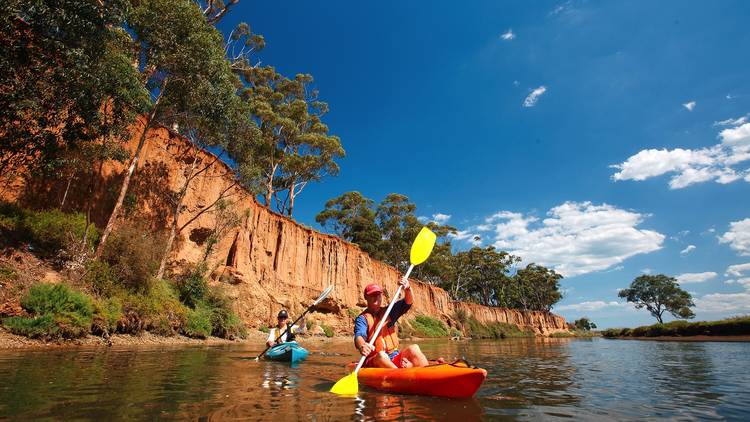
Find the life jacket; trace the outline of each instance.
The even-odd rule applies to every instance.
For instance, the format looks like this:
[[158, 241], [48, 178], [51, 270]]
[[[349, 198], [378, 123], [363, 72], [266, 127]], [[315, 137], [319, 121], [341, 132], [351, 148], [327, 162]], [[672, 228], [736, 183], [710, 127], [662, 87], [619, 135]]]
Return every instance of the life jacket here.
[[[374, 343], [375, 350], [376, 352], [385, 351], [387, 354], [399, 349], [398, 330], [396, 323], [392, 323], [389, 315], [387, 322], [384, 325]], [[375, 331], [387, 307], [381, 307], [381, 309], [374, 315], [367, 310], [363, 311], [360, 315], [364, 316], [368, 325], [367, 340], [371, 338]]]
[[[286, 329], [281, 329], [278, 333], [279, 337], [280, 336], [286, 331], [286, 339], [284, 340], [281, 338], [278, 339], [277, 344], [280, 344], [284, 342], [290, 342], [295, 341], [296, 337], [292, 328], [293, 326], [289, 323], [287, 323], [287, 325]], [[274, 327], [277, 329], [278, 331], [278, 327]]]

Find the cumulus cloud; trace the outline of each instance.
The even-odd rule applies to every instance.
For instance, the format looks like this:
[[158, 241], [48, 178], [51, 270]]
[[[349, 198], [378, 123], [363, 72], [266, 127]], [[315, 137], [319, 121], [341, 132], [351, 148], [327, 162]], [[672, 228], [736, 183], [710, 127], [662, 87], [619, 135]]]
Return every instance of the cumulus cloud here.
[[691, 101], [689, 102], [681, 104], [689, 111], [693, 111], [696, 105], [696, 103], [695, 101]]
[[652, 252], [661, 248], [665, 236], [657, 232], [636, 228], [643, 222], [645, 215], [617, 208], [608, 204], [596, 205], [589, 202], [566, 202], [549, 210], [543, 220], [536, 217], [508, 211], [501, 211], [487, 218], [485, 223], [470, 229], [482, 232], [489, 232], [485, 238], [490, 238], [495, 247], [521, 257], [525, 263], [533, 262], [550, 267], [567, 277], [605, 270], [617, 266], [631, 256]]
[[523, 103], [523, 107], [531, 107], [535, 106], [540, 96], [546, 92], [547, 88], [544, 86], [540, 86], [532, 91], [525, 99]]
[[700, 273], [687, 273], [681, 274], [676, 277], [677, 281], [681, 284], [694, 283], [698, 283], [706, 281], [715, 278], [718, 274], [715, 272], [704, 272]]
[[744, 286], [745, 288], [750, 289], [750, 277], [742, 277], [744, 278], [726, 280], [725, 283], [728, 284], [740, 284]]
[[746, 272], [750, 274], [750, 261], [749, 263], [730, 265], [725, 272], [725, 276], [730, 277], [740, 277]]
[[698, 183], [712, 181], [722, 184], [730, 183], [742, 179], [750, 182], [750, 170], [745, 166], [738, 166], [750, 159], [750, 124], [743, 118], [715, 122], [716, 126], [731, 126], [721, 130], [717, 136], [721, 142], [711, 147], [696, 149], [689, 149], [677, 148], [672, 150], [662, 149], [648, 149], [642, 150], [621, 163], [609, 166], [618, 170], [611, 178], [616, 181], [629, 180], [641, 181], [666, 174], [672, 174], [669, 184], [671, 189], [680, 189]]
[[480, 246], [482, 242], [481, 240], [481, 236], [468, 230], [463, 231], [459, 230], [455, 233], [449, 233], [448, 236], [453, 239], [458, 240], [466, 241], [474, 246]]
[[586, 301], [581, 303], [555, 306], [554, 309], [556, 311], [566, 311], [570, 310], [575, 311], [580, 311], [584, 312], [601, 310], [607, 308], [624, 308], [629, 307], [628, 303], [624, 302], [610, 301], [611, 302], [599, 301]]
[[684, 249], [681, 251], [680, 252], [681, 255], [686, 255], [696, 249], [696, 246], [692, 245], [689, 245]]
[[741, 256], [750, 256], [750, 218], [748, 218], [743, 220], [730, 223], [730, 229], [719, 238], [719, 243], [726, 243]]
[[703, 297], [694, 299], [695, 306], [694, 311], [697, 312], [750, 312], [750, 291], [738, 293], [715, 293], [704, 295]]
[[513, 33], [512, 29], [508, 29], [506, 32], [501, 35], [501, 39], [505, 40], [506, 41], [512, 40], [514, 39], [516, 35]]
[[443, 224], [447, 222], [451, 217], [451, 215], [439, 213], [437, 213], [432, 215], [432, 221], [433, 221], [439, 224]]

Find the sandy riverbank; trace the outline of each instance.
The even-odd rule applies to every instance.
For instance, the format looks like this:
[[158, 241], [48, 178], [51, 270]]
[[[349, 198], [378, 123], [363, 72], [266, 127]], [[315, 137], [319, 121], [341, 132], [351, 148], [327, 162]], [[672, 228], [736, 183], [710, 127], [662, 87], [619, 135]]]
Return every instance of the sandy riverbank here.
[[[215, 337], [210, 337], [206, 339], [195, 339], [179, 335], [170, 337], [159, 336], [146, 332], [140, 335], [114, 334], [107, 340], [101, 337], [90, 335], [82, 338], [70, 340], [48, 341], [29, 338], [13, 334], [4, 329], [0, 328], [0, 350], [19, 349], [77, 348], [84, 347], [106, 347], [115, 346], [120, 347], [163, 346], [206, 346], [244, 344], [252, 345], [261, 348], [265, 346], [266, 334], [256, 330], [251, 330], [246, 339], [229, 340]], [[331, 338], [318, 336], [297, 337], [301, 344], [308, 344], [316, 342], [343, 341], [351, 341], [350, 336], [336, 336]]]

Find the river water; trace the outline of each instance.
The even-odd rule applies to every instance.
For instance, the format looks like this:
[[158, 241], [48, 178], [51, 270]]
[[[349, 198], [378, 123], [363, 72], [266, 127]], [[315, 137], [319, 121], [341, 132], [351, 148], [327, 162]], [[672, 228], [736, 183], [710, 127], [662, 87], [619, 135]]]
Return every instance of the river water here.
[[591, 420], [640, 420], [645, 418], [750, 420], [750, 343], [628, 341], [599, 339], [518, 339], [498, 341], [420, 341], [427, 356], [462, 357], [488, 370], [489, 376], [474, 399], [452, 400], [427, 397], [391, 395], [361, 388], [357, 397], [339, 397], [327, 391], [344, 374], [342, 365], [354, 359], [351, 343], [311, 341], [303, 344], [312, 352], [305, 362], [294, 368], [284, 364], [251, 360], [262, 349], [243, 345], [154, 348], [0, 351], [0, 419], [115, 420], [315, 420], [449, 420], [453, 421], [562, 419]]

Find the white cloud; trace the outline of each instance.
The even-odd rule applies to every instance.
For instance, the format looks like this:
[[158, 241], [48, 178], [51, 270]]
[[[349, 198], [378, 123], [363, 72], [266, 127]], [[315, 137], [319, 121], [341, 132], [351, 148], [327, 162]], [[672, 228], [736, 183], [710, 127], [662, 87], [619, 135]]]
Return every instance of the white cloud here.
[[454, 239], [466, 241], [474, 246], [480, 246], [482, 242], [480, 236], [467, 230], [466, 231], [462, 231], [458, 230], [455, 234], [449, 234], [448, 236]]
[[713, 126], [738, 126], [743, 125], [743, 124], [748, 122], [748, 115], [735, 119], [731, 118], [721, 121], [714, 122]]
[[443, 224], [447, 222], [451, 217], [451, 215], [439, 213], [437, 213], [432, 215], [432, 221], [433, 221], [439, 224]]
[[730, 229], [719, 238], [719, 243], [728, 243], [731, 249], [735, 250], [740, 256], [750, 256], [750, 218], [748, 218], [743, 220], [730, 223]]
[[750, 291], [738, 293], [716, 293], [704, 295], [703, 297], [694, 299], [695, 306], [694, 311], [697, 312], [750, 312]]
[[506, 32], [501, 35], [501, 39], [505, 40], [506, 41], [512, 40], [514, 39], [516, 35], [513, 33], [512, 29], [508, 29]]
[[742, 277], [744, 278], [726, 280], [725, 283], [728, 284], [740, 284], [744, 286], [745, 288], [750, 289], [750, 277]]
[[652, 273], [652, 269], [650, 268], [645, 268], [641, 270], [642, 273], [648, 275], [650, 275]]
[[696, 246], [692, 245], [689, 245], [684, 249], [681, 251], [680, 252], [681, 255], [686, 255], [696, 249]]
[[698, 183], [713, 181], [722, 184], [730, 183], [742, 179], [750, 181], [750, 171], [747, 167], [737, 168], [739, 164], [750, 160], [750, 124], [741, 119], [730, 119], [714, 124], [724, 126], [733, 126], [722, 130], [717, 136], [722, 142], [711, 147], [696, 149], [687, 149], [677, 148], [672, 150], [662, 149], [648, 149], [642, 150], [621, 163], [609, 166], [618, 170], [611, 178], [616, 181], [631, 180], [640, 181], [670, 173], [672, 177], [669, 183], [670, 189], [680, 189]]
[[741, 264], [730, 265], [725, 272], [725, 276], [740, 277], [746, 272], [750, 272], [750, 261], [749, 263]]
[[587, 301], [575, 304], [555, 306], [554, 309], [556, 311], [565, 311], [569, 310], [586, 312], [587, 311], [597, 311], [606, 308], [614, 307], [617, 308], [624, 308], [629, 307], [628, 303], [624, 302], [610, 301], [611, 302], [599, 301]]
[[540, 86], [532, 91], [525, 99], [523, 103], [523, 107], [531, 107], [535, 106], [540, 96], [546, 92], [547, 88], [544, 86]]
[[622, 263], [626, 259], [634, 255], [652, 252], [661, 248], [665, 236], [657, 232], [637, 228], [645, 216], [641, 214], [617, 208], [606, 204], [596, 205], [589, 202], [566, 202], [547, 211], [547, 218], [541, 221], [535, 217], [507, 211], [501, 211], [488, 218], [482, 228], [492, 228], [494, 232], [494, 246], [520, 257], [527, 263], [533, 262], [550, 267], [567, 277], [605, 270]]
[[681, 284], [694, 283], [698, 283], [706, 281], [715, 278], [718, 274], [715, 272], [704, 272], [700, 273], [687, 273], [681, 274], [676, 277], [677, 281]]
[[689, 111], [693, 111], [696, 105], [696, 103], [695, 101], [691, 101], [689, 102], [681, 104]]

